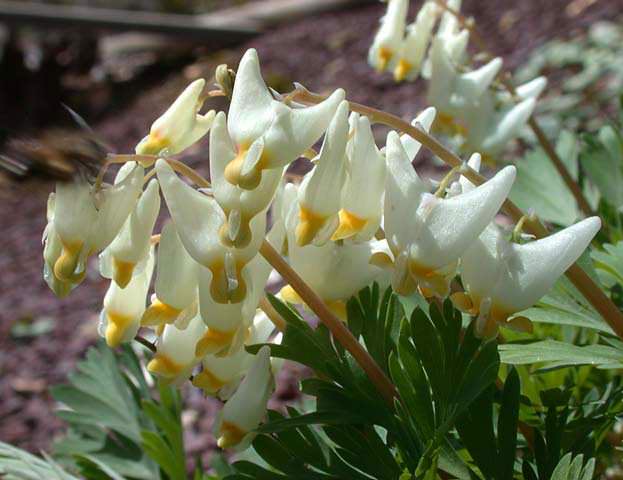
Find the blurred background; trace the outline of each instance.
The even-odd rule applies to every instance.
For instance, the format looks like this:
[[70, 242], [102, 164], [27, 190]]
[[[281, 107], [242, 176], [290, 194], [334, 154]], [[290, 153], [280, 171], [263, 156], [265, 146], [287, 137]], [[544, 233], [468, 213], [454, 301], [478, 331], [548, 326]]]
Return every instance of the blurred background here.
[[[395, 85], [390, 75], [378, 75], [366, 64], [367, 51], [386, 6], [376, 1], [350, 0], [77, 0], [29, 2], [0, 0], [0, 155], [17, 139], [36, 139], [70, 121], [63, 103], [82, 115], [113, 152], [130, 153], [152, 123], [191, 80], [205, 76], [211, 83], [215, 66], [224, 62], [235, 68], [240, 55], [250, 46], [258, 49], [265, 78], [272, 87], [287, 92], [295, 80], [320, 93], [339, 86], [345, 88], [349, 99], [385, 109], [410, 120], [425, 106], [425, 83], [419, 82]], [[51, 180], [24, 172], [0, 176], [0, 429], [0, 439], [33, 452], [49, 448], [55, 436], [62, 432], [62, 423], [53, 415], [54, 403], [48, 392], [49, 386], [62, 382], [88, 347], [97, 340], [97, 318], [107, 283], [100, 278], [94, 263], [88, 279], [64, 301], [56, 299], [43, 282], [41, 237], [45, 224], [46, 198], [55, 185]], [[494, 53], [504, 57], [506, 67], [515, 72], [518, 83], [545, 73], [550, 81], [540, 113], [548, 132], [555, 133], [562, 128], [593, 130], [612, 115], [623, 84], [623, 0], [495, 0], [464, 0], [463, 13], [473, 16]], [[215, 444], [209, 430], [218, 402], [204, 399], [197, 389], [185, 394], [187, 409], [185, 416], [189, 454], [208, 454]], [[296, 392], [296, 380], [302, 373], [293, 365], [282, 373], [276, 401], [291, 400]], [[205, 141], [191, 149], [185, 160], [207, 176], [208, 167]], [[411, 0], [412, 12], [420, 8], [420, 0]], [[208, 108], [226, 108], [215, 99]]]

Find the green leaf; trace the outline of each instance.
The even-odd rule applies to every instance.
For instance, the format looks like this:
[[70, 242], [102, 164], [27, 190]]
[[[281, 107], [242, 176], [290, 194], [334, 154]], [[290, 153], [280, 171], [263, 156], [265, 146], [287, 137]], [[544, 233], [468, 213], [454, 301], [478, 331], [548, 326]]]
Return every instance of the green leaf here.
[[504, 344], [499, 346], [501, 361], [505, 363], [517, 365], [538, 363], [543, 365], [540, 370], [568, 367], [575, 365], [593, 365], [604, 369], [623, 368], [623, 352], [613, 347], [602, 345], [594, 345], [580, 346], [552, 340], [546, 340], [527, 344]]
[[[52, 392], [55, 399], [63, 404], [57, 415], [69, 424], [68, 435], [56, 444], [55, 451], [64, 462], [76, 465], [85, 476], [94, 475], [98, 478], [111, 478], [112, 472], [122, 478], [143, 479], [160, 479], [159, 465], [150, 458], [149, 453], [159, 452], [159, 462], [164, 462], [163, 471], [173, 468], [176, 473], [168, 478], [185, 478], [185, 463], [179, 415], [179, 396], [170, 387], [160, 388], [161, 404], [154, 402], [138, 358], [128, 346], [115, 353], [101, 342], [97, 348], [91, 348], [86, 355], [86, 359], [79, 363], [75, 372], [69, 376], [69, 384], [53, 387]], [[147, 449], [143, 444], [143, 438], [149, 438]]]
[[[517, 177], [510, 194], [510, 199], [525, 211], [532, 209], [543, 220], [565, 226], [572, 224], [579, 218], [579, 211], [575, 199], [549, 158], [542, 149], [538, 149], [528, 153], [524, 158], [517, 162]], [[577, 142], [574, 136], [567, 132], [563, 132], [557, 146], [560, 157], [565, 160], [565, 166], [577, 177]]]
[[53, 460], [49, 457], [45, 460], [3, 442], [0, 442], [0, 477], [4, 480], [78, 480], [78, 478], [65, 471]]
[[464, 446], [470, 454], [479, 468], [486, 478], [495, 478], [497, 471], [496, 465], [497, 459], [497, 447], [496, 440], [493, 428], [493, 397], [494, 387], [490, 387], [481, 394], [461, 416], [456, 423], [456, 427]]
[[599, 190], [603, 199], [616, 208], [623, 206], [623, 158], [621, 154], [621, 141], [619, 136], [609, 125], [601, 129], [597, 137], [585, 136], [586, 146], [582, 151], [580, 157], [581, 165], [593, 183]]
[[623, 285], [623, 240], [614, 245], [610, 244], [603, 244], [602, 246], [605, 251], [591, 250], [591, 256], [595, 263], [595, 267], [602, 282], [606, 287], [611, 288], [617, 284]]
[[506, 379], [502, 396], [502, 403], [498, 419], [498, 453], [496, 462], [498, 466], [498, 480], [510, 479], [513, 475], [517, 444], [517, 428], [519, 416], [520, 390], [520, 381], [516, 369], [511, 369]]
[[564, 455], [556, 466], [551, 476], [551, 480], [588, 480], [593, 478], [595, 463], [595, 459], [590, 459], [583, 467], [583, 460], [584, 458], [582, 454], [573, 457], [571, 452]]
[[322, 410], [309, 413], [290, 418], [282, 418], [273, 420], [261, 426], [257, 429], [258, 433], [275, 433], [307, 425], [333, 425], [361, 423], [363, 418], [355, 413], [350, 413], [339, 410], [332, 411], [328, 410]]
[[[570, 281], [567, 277], [563, 276], [557, 282], [550, 292], [540, 300], [536, 306], [520, 313], [534, 322], [550, 324], [565, 325], [586, 328], [610, 334], [614, 333], [610, 327]], [[578, 261], [583, 270], [594, 280], [599, 284], [598, 275], [592, 267], [592, 262], [588, 254], [584, 254]]]

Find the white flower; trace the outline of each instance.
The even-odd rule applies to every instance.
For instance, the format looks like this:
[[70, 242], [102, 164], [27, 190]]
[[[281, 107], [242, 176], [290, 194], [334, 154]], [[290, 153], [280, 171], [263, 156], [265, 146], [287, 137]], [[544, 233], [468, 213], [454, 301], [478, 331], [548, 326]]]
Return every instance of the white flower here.
[[[214, 301], [212, 273], [207, 267], [199, 270], [199, 300], [201, 317], [208, 328], [196, 347], [196, 353], [197, 357], [203, 357], [207, 354], [215, 354], [219, 356], [230, 355], [238, 351], [243, 344], [256, 311], [260, 299], [264, 294], [264, 289], [272, 268], [270, 264], [261, 255], [256, 255], [250, 262], [243, 267], [239, 275], [245, 286], [245, 297], [226, 303]], [[274, 246], [282, 245], [285, 234], [283, 222], [276, 222], [267, 236], [267, 241]]]
[[376, 34], [368, 54], [368, 61], [371, 66], [375, 68], [378, 72], [382, 72], [388, 69], [393, 69], [398, 61], [398, 56], [401, 50], [404, 39], [408, 6], [408, 0], [388, 0], [388, 5], [386, 14], [380, 20], [380, 28]]
[[112, 280], [103, 302], [103, 309], [100, 315], [100, 331], [110, 347], [117, 347], [120, 343], [131, 341], [135, 336], [140, 326], [140, 320], [145, 309], [146, 299], [152, 275], [154, 264], [153, 247], [148, 255], [147, 264], [141, 273], [134, 275], [126, 286], [122, 288]]
[[[206, 355], [202, 361], [202, 371], [194, 377], [192, 384], [202, 389], [207, 395], [217, 395], [224, 400], [230, 397], [242, 378], [248, 370], [255, 357], [247, 352], [243, 347], [229, 356], [222, 357], [214, 355]], [[263, 312], [259, 311], [255, 315], [253, 323], [249, 329], [248, 337], [245, 341], [245, 345], [250, 345], [267, 342], [269, 337], [274, 330], [274, 325]]]
[[345, 158], [349, 131], [348, 114], [348, 102], [342, 101], [332, 120], [324, 140], [314, 168], [304, 178], [298, 190], [299, 216], [299, 221], [296, 231], [296, 241], [299, 246], [303, 246], [312, 243], [319, 245], [326, 243], [338, 226], [342, 187], [345, 179]]
[[453, 300], [464, 310], [479, 317], [476, 326], [478, 335], [488, 337], [495, 336], [498, 324], [523, 326], [526, 322], [522, 317], [510, 319], [514, 314], [532, 306], [549, 290], [560, 276], [577, 260], [601, 227], [601, 220], [597, 217], [591, 217], [547, 237], [523, 244], [513, 243], [507, 239], [507, 234], [494, 224], [490, 225], [474, 243], [466, 250], [461, 259], [461, 277], [467, 293], [453, 296]]
[[145, 326], [161, 326], [181, 320], [182, 324], [197, 314], [197, 276], [199, 266], [186, 251], [180, 240], [175, 227], [172, 223], [167, 223], [162, 230], [158, 247], [157, 270], [155, 285], [155, 294], [150, 305], [145, 312], [140, 323]]
[[74, 281], [76, 277], [84, 271], [86, 259], [93, 253], [101, 251], [112, 242], [133, 209], [137, 198], [142, 188], [144, 169], [134, 162], [128, 162], [120, 169], [113, 186], [104, 186], [100, 191], [94, 192], [94, 187], [82, 180], [57, 184], [53, 223], [54, 229], [62, 245], [62, 252], [54, 264], [54, 274], [57, 279], [64, 281]]
[[339, 215], [339, 227], [332, 236], [332, 240], [339, 240], [350, 239], [356, 242], [366, 241], [372, 238], [380, 225], [383, 207], [382, 200], [384, 189], [386, 172], [385, 159], [376, 146], [368, 117], [352, 112], [350, 119], [351, 128], [355, 131], [349, 143], [347, 177], [342, 193], [341, 208]]
[[264, 346], [258, 351], [248, 372], [237, 390], [224, 406], [217, 418], [215, 425], [215, 434], [218, 439], [217, 443], [220, 448], [227, 448], [236, 447], [240, 449], [246, 448], [255, 436], [253, 432], [259, 425], [266, 414], [267, 403], [273, 390], [274, 382], [270, 362], [270, 350], [268, 346]]
[[[390, 253], [385, 240], [340, 245], [335, 242], [328, 242], [321, 246], [310, 245], [302, 247], [296, 244], [295, 235], [296, 225], [298, 221], [296, 203], [294, 208], [290, 208], [287, 217], [286, 229], [288, 238], [288, 258], [290, 265], [339, 318], [346, 319], [346, 301], [360, 290], [374, 281], [381, 281], [385, 273], [383, 261], [376, 261]], [[303, 304], [302, 300], [289, 285], [280, 290], [284, 300], [293, 303]], [[286, 187], [284, 203], [295, 202], [296, 187], [289, 183]]]
[[259, 185], [264, 171], [284, 167], [293, 161], [314, 144], [326, 129], [338, 105], [344, 98], [344, 91], [340, 88], [324, 101], [311, 107], [301, 108], [290, 108], [280, 101], [274, 99], [262, 78], [257, 53], [254, 49], [249, 49], [241, 59], [235, 81], [228, 118], [228, 130], [235, 147], [224, 171], [224, 178], [232, 184], [245, 189], [253, 190]]
[[151, 234], [160, 209], [160, 200], [158, 184], [157, 180], [152, 180], [139, 199], [133, 211], [125, 222], [118, 235], [106, 249], [100, 254], [102, 275], [106, 278], [112, 278], [122, 289], [129, 283], [139, 262], [146, 260], [150, 246]]
[[260, 182], [257, 187], [252, 190], [243, 189], [229, 182], [225, 177], [225, 170], [227, 166], [236, 155], [236, 148], [231, 139], [227, 130], [226, 119], [224, 112], [219, 112], [216, 118], [210, 134], [210, 174], [214, 197], [225, 213], [227, 221], [221, 232], [221, 241], [238, 248], [247, 247], [251, 239], [251, 232], [250, 223], [253, 218], [268, 207], [282, 178], [284, 168], [276, 168], [264, 171]]
[[43, 259], [44, 257], [44, 279], [50, 288], [58, 298], [63, 298], [68, 295], [75, 286], [83, 280], [86, 271], [74, 274], [70, 280], [60, 280], [54, 273], [54, 266], [56, 262], [61, 255], [63, 250], [63, 245], [54, 227], [55, 193], [50, 193], [47, 204], [47, 224], [44, 231], [42, 240], [44, 244]]
[[189, 322], [185, 329], [181, 329], [173, 324], [165, 325], [162, 335], [159, 338], [157, 344], [157, 350], [154, 356], [147, 365], [147, 369], [151, 372], [167, 381], [179, 384], [185, 381], [190, 375], [193, 369], [201, 360], [195, 356], [195, 346], [204, 333], [206, 328], [200, 316], [198, 315]]
[[418, 285], [427, 291], [442, 297], [447, 295], [450, 281], [454, 274], [459, 257], [479, 235], [494, 217], [508, 194], [513, 183], [516, 171], [514, 167], [506, 167], [490, 180], [468, 192], [449, 198], [440, 198], [427, 192], [427, 185], [411, 172], [412, 167], [397, 134], [391, 131], [387, 141], [388, 179], [386, 193], [385, 214], [386, 236], [395, 258], [395, 275], [393, 283], [396, 291], [403, 293], [411, 291]]
[[441, 9], [433, 2], [426, 2], [422, 7], [418, 13], [415, 22], [407, 26], [407, 33], [400, 52], [399, 60], [394, 70], [394, 79], [398, 82], [405, 80], [412, 81], [416, 79], [420, 72], [431, 38], [433, 30], [439, 16]]
[[265, 235], [266, 217], [264, 213], [255, 216], [250, 223], [253, 238], [245, 248], [232, 248], [222, 243], [219, 233], [225, 223], [225, 214], [215, 200], [199, 192], [182, 181], [164, 160], [160, 159], [155, 164], [162, 191], [172, 218], [183, 246], [192, 258], [211, 272], [211, 292], [213, 300], [219, 303], [239, 302], [246, 297], [246, 284], [241, 273], [243, 268], [257, 253]]
[[152, 124], [149, 135], [142, 139], [135, 149], [137, 154], [147, 154], [163, 156], [176, 154], [181, 152], [202, 138], [209, 130], [215, 115], [215, 111], [211, 110], [204, 115], [198, 113], [202, 106], [204, 100], [201, 96], [205, 85], [205, 80], [199, 79], [191, 83], [180, 95], [167, 110], [167, 111]]
[[471, 126], [467, 131], [466, 142], [470, 148], [477, 148], [483, 153], [490, 156], [500, 152], [513, 138], [517, 137], [521, 129], [525, 126], [533, 112], [536, 105], [536, 98], [529, 97], [519, 103], [509, 103], [500, 108], [496, 107], [497, 101], [493, 94], [488, 92], [483, 95], [479, 104], [466, 107], [462, 114], [465, 123]]

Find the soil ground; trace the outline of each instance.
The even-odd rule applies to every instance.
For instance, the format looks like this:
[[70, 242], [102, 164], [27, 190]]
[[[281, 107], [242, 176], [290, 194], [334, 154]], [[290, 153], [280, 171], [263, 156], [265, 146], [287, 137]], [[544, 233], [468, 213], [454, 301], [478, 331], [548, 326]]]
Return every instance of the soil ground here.
[[[85, 283], [64, 300], [57, 300], [43, 283], [41, 237], [45, 224], [45, 203], [54, 183], [30, 178], [18, 183], [6, 183], [0, 187], [0, 394], [0, 439], [33, 452], [49, 448], [52, 438], [62, 433], [62, 425], [53, 415], [54, 403], [48, 393], [48, 387], [63, 381], [88, 347], [96, 341], [97, 314], [107, 286], [98, 276], [93, 264]], [[142, 89], [120, 110], [95, 124], [96, 131], [119, 152], [130, 152], [151, 123], [191, 78], [201, 75], [210, 76], [215, 65], [225, 60], [233, 65], [247, 47], [257, 47], [268, 82], [282, 91], [289, 90], [291, 81], [298, 81], [315, 91], [327, 91], [338, 86], [345, 88], [350, 99], [382, 108], [409, 119], [424, 108], [424, 83], [395, 85], [389, 76], [375, 74], [366, 63], [367, 50], [384, 7], [380, 4], [365, 4], [360, 7], [284, 25], [234, 49], [199, 58], [180, 69], [144, 80], [149, 89]], [[556, 36], [574, 35], [596, 20], [615, 18], [623, 9], [622, 1], [558, 0], [495, 1], [465, 0], [463, 12], [473, 15], [495, 53], [504, 56], [507, 66], [512, 69], [521, 64], [533, 48]], [[187, 447], [190, 454], [207, 453], [215, 447], [209, 428], [218, 402], [204, 399], [196, 390], [187, 393]], [[275, 399], [276, 404], [295, 398], [296, 380], [302, 373], [300, 368], [290, 366], [284, 370]], [[50, 330], [40, 335], [17, 339], [15, 325], [19, 322], [36, 324]], [[189, 162], [207, 175], [207, 159], [203, 143], [189, 153]], [[570, 16], [570, 3], [583, 9], [579, 15]]]

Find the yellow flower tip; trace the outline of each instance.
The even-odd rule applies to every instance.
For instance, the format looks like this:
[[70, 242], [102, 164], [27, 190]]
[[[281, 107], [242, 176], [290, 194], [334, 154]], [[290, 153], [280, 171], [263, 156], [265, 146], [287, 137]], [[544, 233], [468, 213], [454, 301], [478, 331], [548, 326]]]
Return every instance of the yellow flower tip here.
[[113, 273], [113, 278], [116, 284], [123, 289], [128, 285], [132, 278], [133, 272], [136, 264], [132, 262], [128, 262], [117, 259], [113, 257], [112, 261]]
[[198, 342], [195, 347], [195, 356], [198, 358], [202, 358], [208, 354], [214, 354], [223, 350], [230, 345], [237, 330], [226, 332], [219, 331], [209, 327], [206, 332]]
[[214, 395], [214, 394], [223, 387], [226, 383], [204, 367], [202, 371], [193, 378], [192, 383], [195, 387], [202, 389], [206, 394]]
[[334, 241], [347, 239], [355, 235], [364, 229], [368, 221], [368, 220], [359, 217], [348, 211], [341, 209], [339, 212], [339, 226], [330, 239]]
[[250, 170], [250, 171], [243, 174], [242, 169], [248, 150], [248, 149], [241, 148], [237, 156], [228, 163], [224, 171], [224, 176], [227, 181], [233, 185], [236, 185], [245, 190], [254, 190], [260, 183], [262, 176], [262, 172], [266, 167], [267, 160], [265, 154], [263, 153], [257, 163]]
[[289, 303], [296, 304], [304, 304], [303, 300], [298, 294], [290, 285], [285, 285], [280, 291], [280, 295], [283, 300]]
[[467, 128], [463, 125], [459, 124], [452, 115], [442, 112], [438, 112], [435, 118], [432, 129], [435, 132], [441, 133], [449, 135], [456, 135], [467, 136]]
[[240, 264], [236, 266], [236, 278], [237, 284], [234, 289], [230, 283], [224, 264], [217, 265], [209, 266], [212, 273], [212, 279], [210, 287], [210, 293], [214, 301], [221, 304], [230, 303], [238, 303], [246, 299], [247, 289], [246, 283], [242, 277], [241, 272], [245, 264]]
[[406, 77], [409, 73], [412, 67], [410, 63], [403, 59], [400, 59], [394, 71], [394, 80], [397, 82], [402, 82]]
[[108, 346], [112, 348], [119, 346], [123, 339], [125, 333], [132, 320], [132, 318], [128, 316], [112, 312], [107, 312], [106, 314], [107, 324], [105, 334], [105, 339]]
[[79, 261], [79, 256], [83, 243], [81, 242], [77, 242], [73, 243], [64, 243], [63, 245], [61, 254], [56, 261], [54, 265], [54, 273], [55, 277], [62, 281], [74, 283], [75, 275], [74, 273]]
[[468, 313], [473, 315], [477, 314], [477, 310], [475, 313], [475, 307], [470, 296], [464, 292], [456, 292], [450, 295], [450, 299], [455, 307], [464, 313]]
[[150, 361], [147, 366], [148, 371], [161, 377], [167, 378], [171, 378], [175, 377], [181, 373], [184, 367], [162, 353], [156, 353], [154, 357]]
[[532, 332], [532, 324], [529, 319], [522, 317], [515, 317], [509, 320], [509, 317], [514, 313], [507, 308], [498, 304], [493, 304], [484, 319], [478, 318], [476, 326], [476, 336], [486, 339], [492, 339], [496, 337], [500, 326], [506, 327], [523, 332]]
[[162, 326], [173, 323], [182, 311], [182, 310], [173, 307], [157, 299], [155, 299], [144, 313], [141, 319], [141, 326]]
[[319, 215], [303, 206], [300, 206], [299, 215], [299, 221], [295, 233], [297, 245], [301, 247], [310, 244], [326, 222], [326, 217]]
[[247, 433], [240, 428], [236, 425], [232, 423], [227, 421], [223, 421], [220, 430], [220, 436], [217, 441], [218, 447], [222, 449], [230, 448], [235, 446], [241, 442]]
[[526, 317], [522, 316], [518, 316], [507, 320], [504, 326], [518, 332], [527, 333], [533, 333], [533, 325], [531, 321]]
[[369, 260], [369, 264], [379, 267], [384, 269], [393, 267], [394, 264], [392, 259], [387, 253], [383, 252], [376, 252], [371, 255]]
[[450, 291], [450, 284], [452, 276], [445, 275], [440, 273], [434, 269], [431, 269], [412, 260], [409, 263], [409, 272], [410, 274], [418, 285], [423, 296], [430, 298], [435, 296], [441, 298], [447, 297]]
[[381, 72], [385, 71], [387, 67], [393, 56], [392, 50], [386, 47], [380, 47], [378, 53], [378, 57], [377, 72]]
[[340, 320], [345, 323], [347, 322], [347, 311], [346, 302], [339, 300], [330, 300], [325, 302], [327, 306], [336, 316]]
[[136, 150], [136, 154], [141, 155], [158, 155], [165, 149], [170, 146], [170, 142], [168, 138], [162, 137], [156, 132], [150, 132], [147, 138], [137, 146]]

